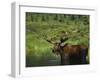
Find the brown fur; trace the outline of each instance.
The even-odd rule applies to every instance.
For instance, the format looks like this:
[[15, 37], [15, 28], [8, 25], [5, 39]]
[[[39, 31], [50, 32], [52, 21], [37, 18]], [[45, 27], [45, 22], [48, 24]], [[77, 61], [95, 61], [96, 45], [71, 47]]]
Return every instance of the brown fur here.
[[74, 55], [74, 54], [78, 55], [81, 54], [81, 50], [83, 49], [87, 49], [88, 47], [87, 46], [79, 45], [65, 45], [63, 48], [63, 52], [69, 54], [70, 55]]
[[61, 47], [60, 48], [60, 44], [55, 44], [54, 49], [54, 53], [60, 54], [61, 58], [61, 64], [81, 64], [82, 62], [82, 58], [83, 54], [82, 56], [82, 50], [85, 50], [85, 55], [87, 55], [88, 51], [88, 47], [83, 45], [72, 45], [66, 44], [65, 46]]

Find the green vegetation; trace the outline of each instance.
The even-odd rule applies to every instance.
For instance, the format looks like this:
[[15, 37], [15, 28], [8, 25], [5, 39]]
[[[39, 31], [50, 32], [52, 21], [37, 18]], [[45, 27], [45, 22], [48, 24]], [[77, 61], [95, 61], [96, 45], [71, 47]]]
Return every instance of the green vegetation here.
[[71, 15], [65, 14], [55, 14], [39, 13], [31, 13], [27, 12], [26, 15], [26, 66], [29, 67], [38, 66], [42, 66], [59, 65], [60, 63], [60, 56], [58, 56], [53, 53], [52, 52], [53, 45], [46, 41], [49, 38], [54, 38], [54, 40], [59, 40], [59, 35], [61, 31], [64, 31], [68, 33], [69, 39], [67, 41], [68, 44], [76, 45], [77, 44], [88, 45], [89, 43], [89, 16], [87, 15], [73, 15], [69, 14]]

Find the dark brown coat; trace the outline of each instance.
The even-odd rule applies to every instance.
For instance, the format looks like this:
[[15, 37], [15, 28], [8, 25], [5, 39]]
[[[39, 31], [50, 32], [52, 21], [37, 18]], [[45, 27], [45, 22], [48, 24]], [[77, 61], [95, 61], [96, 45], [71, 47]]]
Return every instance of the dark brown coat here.
[[88, 53], [88, 47], [87, 46], [79, 45], [72, 45], [66, 44], [65, 46], [61, 47], [60, 44], [55, 44], [53, 51], [55, 53], [60, 54], [61, 58], [61, 63], [62, 65], [69, 64], [79, 64], [86, 63], [86, 56]]

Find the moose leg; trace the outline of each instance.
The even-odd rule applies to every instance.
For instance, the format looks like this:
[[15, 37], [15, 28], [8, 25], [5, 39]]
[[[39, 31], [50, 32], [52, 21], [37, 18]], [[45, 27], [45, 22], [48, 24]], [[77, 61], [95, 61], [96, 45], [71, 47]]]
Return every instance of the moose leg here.
[[68, 65], [69, 63], [69, 55], [67, 54], [61, 54], [61, 65]]
[[81, 57], [79, 55], [73, 54], [75, 55], [71, 55], [70, 58], [70, 65], [74, 65], [81, 64]]
[[84, 48], [82, 51], [82, 62], [81, 60], [82, 64], [86, 64], [86, 52], [87, 52]]

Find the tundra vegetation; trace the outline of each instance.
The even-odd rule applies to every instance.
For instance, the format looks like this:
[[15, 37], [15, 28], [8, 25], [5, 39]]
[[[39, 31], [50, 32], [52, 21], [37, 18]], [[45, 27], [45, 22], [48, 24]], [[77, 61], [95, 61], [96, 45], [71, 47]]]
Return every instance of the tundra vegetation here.
[[[38, 13], [26, 12], [26, 18], [25, 22], [26, 28], [26, 67], [43, 66], [53, 66], [60, 65], [60, 56], [58, 55], [56, 55], [52, 52], [53, 44], [51, 44], [46, 40], [52, 38], [54, 42], [55, 41], [59, 41], [60, 37], [59, 36], [61, 31], [63, 31], [67, 32], [69, 38], [66, 43], [73, 45], [77, 45], [78, 44], [83, 45], [87, 45], [88, 47], [89, 43], [89, 15], [84, 15], [68, 14], [60, 14], [44, 13]], [[89, 53], [88, 55], [87, 61], [89, 64]]]

